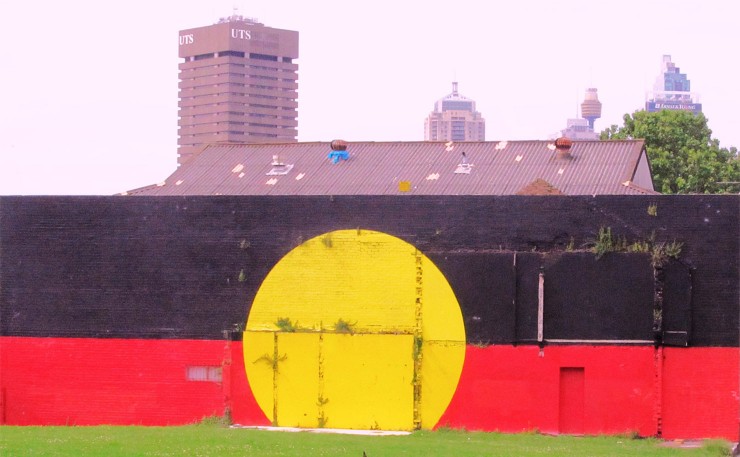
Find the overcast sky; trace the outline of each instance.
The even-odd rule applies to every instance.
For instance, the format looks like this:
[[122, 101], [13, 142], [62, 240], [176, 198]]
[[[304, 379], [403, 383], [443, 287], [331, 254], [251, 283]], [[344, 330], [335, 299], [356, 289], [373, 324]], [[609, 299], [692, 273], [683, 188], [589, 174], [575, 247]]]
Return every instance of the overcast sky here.
[[0, 195], [59, 194], [89, 194], [108, 195], [162, 181], [177, 167], [178, 30], [211, 24], [234, 11], [257, 19], [267, 26], [299, 31], [299, 141], [422, 141], [424, 120], [437, 100], [450, 93], [453, 79], [459, 82], [459, 94], [475, 100], [485, 120], [488, 141], [547, 139], [564, 127], [568, 118], [576, 117], [586, 88], [596, 87], [603, 106], [602, 118], [596, 121], [596, 130], [622, 123], [622, 115], [641, 109], [660, 69], [662, 55], [668, 54], [691, 81], [693, 91], [699, 92], [710, 127], [723, 146], [740, 146], [739, 32], [740, 4], [727, 0], [684, 1], [621, 0], [614, 2], [567, 0], [521, 0], [509, 2], [474, 0], [370, 0], [206, 0], [98, 2], [82, 0], [2, 0], [0, 7]]

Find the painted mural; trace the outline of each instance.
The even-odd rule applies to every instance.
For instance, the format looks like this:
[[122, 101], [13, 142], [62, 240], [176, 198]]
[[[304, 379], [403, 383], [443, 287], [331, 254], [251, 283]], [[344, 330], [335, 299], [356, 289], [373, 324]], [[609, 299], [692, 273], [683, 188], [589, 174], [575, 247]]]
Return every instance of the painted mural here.
[[276, 264], [260, 287], [252, 304], [243, 339], [246, 371], [252, 391], [260, 407], [274, 425], [301, 427], [319, 427], [405, 430], [434, 427], [447, 406], [456, 388], [465, 355], [465, 332], [459, 305], [450, 286], [438, 268], [414, 246], [390, 235], [374, 231], [358, 229], [333, 231], [308, 240], [291, 251]]
[[[591, 434], [631, 433], [668, 438], [722, 437], [736, 441], [740, 411], [737, 392], [740, 357], [738, 350], [740, 219], [737, 196], [656, 196], [510, 197], [409, 195], [400, 197], [354, 196], [268, 197], [0, 197], [0, 423], [16, 425], [189, 424], [210, 416], [228, 416], [235, 424], [341, 428], [426, 429], [444, 426], [474, 430]], [[586, 247], [607, 226], [615, 239], [641, 246], [648, 240], [682, 246], [680, 255], [657, 265], [649, 252], [610, 252], [598, 258]]]

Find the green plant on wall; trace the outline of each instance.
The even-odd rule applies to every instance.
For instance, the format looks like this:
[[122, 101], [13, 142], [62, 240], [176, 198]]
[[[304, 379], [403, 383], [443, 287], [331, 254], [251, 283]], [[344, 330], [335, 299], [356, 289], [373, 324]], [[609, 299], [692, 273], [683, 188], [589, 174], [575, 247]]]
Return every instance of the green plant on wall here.
[[678, 259], [683, 247], [683, 243], [675, 241], [669, 243], [661, 242], [653, 244], [651, 260], [653, 266], [657, 268], [663, 266], [668, 260], [670, 258]]
[[262, 362], [266, 363], [272, 367], [275, 372], [279, 371], [278, 370], [278, 363], [287, 360], [287, 354], [276, 358], [267, 353], [265, 353], [253, 362], [255, 364]]
[[670, 258], [678, 259], [683, 247], [683, 243], [678, 242], [675, 240], [672, 242], [664, 244], [664, 250], [666, 255]]
[[665, 254], [664, 247], [664, 243], [657, 243], [652, 247], [651, 256], [651, 262], [653, 267], [657, 268], [662, 266], [666, 263], [668, 258]]
[[342, 319], [339, 319], [334, 325], [334, 331], [337, 333], [354, 334], [354, 328], [357, 322], [353, 323], [349, 322]]
[[675, 240], [669, 243], [655, 241], [655, 232], [652, 232], [650, 236], [644, 240], [637, 240], [629, 244], [625, 236], [613, 237], [610, 227], [600, 227], [597, 237], [590, 244], [590, 250], [595, 254], [597, 260], [607, 253], [612, 252], [649, 253], [652, 265], [657, 268], [662, 266], [671, 258], [678, 259], [684, 244]]
[[645, 253], [651, 252], [651, 244], [646, 241], [635, 241], [627, 247], [627, 252]]
[[298, 327], [297, 322], [293, 323], [290, 318], [280, 318], [275, 322], [275, 326], [281, 331], [286, 332], [295, 332]]
[[412, 356], [415, 361], [419, 359], [419, 358], [422, 354], [423, 342], [423, 338], [420, 336], [415, 336], [414, 339], [414, 343], [413, 352]]
[[596, 259], [600, 259], [603, 255], [609, 252], [613, 252], [615, 250], [615, 246], [610, 227], [605, 228], [600, 226], [597, 237], [592, 243], [591, 251], [596, 255]]

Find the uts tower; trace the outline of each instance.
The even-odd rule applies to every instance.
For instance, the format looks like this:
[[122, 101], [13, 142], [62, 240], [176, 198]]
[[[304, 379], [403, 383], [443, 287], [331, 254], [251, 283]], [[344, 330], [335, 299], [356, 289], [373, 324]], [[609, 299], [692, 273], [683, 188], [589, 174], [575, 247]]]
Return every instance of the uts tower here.
[[179, 33], [179, 57], [183, 59], [180, 64], [179, 101], [178, 163], [185, 163], [205, 144], [221, 142], [262, 143], [297, 142], [297, 110], [298, 66], [294, 61], [298, 56], [298, 32], [267, 27], [253, 19], [234, 14], [208, 26], [184, 30]]

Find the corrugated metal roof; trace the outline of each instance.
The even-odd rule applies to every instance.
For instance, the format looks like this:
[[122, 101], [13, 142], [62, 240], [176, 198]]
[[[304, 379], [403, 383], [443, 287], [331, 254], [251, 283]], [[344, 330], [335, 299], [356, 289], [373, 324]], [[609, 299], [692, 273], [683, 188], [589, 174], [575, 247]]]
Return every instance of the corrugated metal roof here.
[[[331, 151], [330, 142], [271, 144], [214, 144], [206, 147], [188, 163], [182, 165], [162, 183], [125, 192], [129, 195], [338, 195], [349, 194], [382, 195], [416, 194], [435, 195], [513, 195], [540, 178], [566, 195], [627, 194], [654, 194], [653, 189], [642, 189], [632, 183], [644, 146], [643, 140], [610, 140], [606, 141], [575, 141], [564, 159], [551, 141], [510, 141], [449, 143], [437, 142], [348, 142], [347, 151], [349, 158], [334, 163], [327, 157]], [[463, 151], [469, 165], [458, 170], [463, 161]], [[270, 173], [273, 169], [278, 173], [289, 168], [286, 174]], [[283, 163], [276, 167], [273, 162]]]

